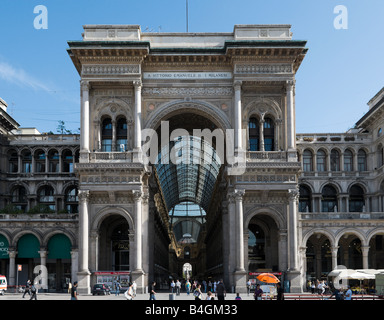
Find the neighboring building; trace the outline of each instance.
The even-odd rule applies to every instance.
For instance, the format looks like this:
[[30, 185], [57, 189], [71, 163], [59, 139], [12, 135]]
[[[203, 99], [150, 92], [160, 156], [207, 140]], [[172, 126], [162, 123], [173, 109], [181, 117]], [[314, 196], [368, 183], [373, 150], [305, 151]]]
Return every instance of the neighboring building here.
[[[68, 52], [81, 78], [81, 135], [50, 135], [23, 129], [2, 109], [1, 171], [0, 226], [0, 272], [7, 275], [12, 286], [16, 280], [16, 264], [24, 265], [20, 279], [32, 278], [35, 265], [47, 266], [49, 290], [63, 290], [69, 281], [79, 280], [79, 291], [87, 293], [94, 282], [111, 282], [117, 276], [124, 285], [129, 279], [137, 282], [139, 291], [144, 291], [150, 281], [156, 280], [160, 289], [168, 286], [169, 276], [180, 277], [186, 269], [193, 279], [224, 279], [227, 286], [241, 292], [246, 290], [246, 280], [256, 272], [268, 270], [281, 273], [282, 279], [288, 281], [292, 292], [303, 291], [307, 278], [320, 278], [340, 263], [352, 268], [383, 268], [384, 190], [382, 186], [383, 145], [381, 131], [383, 125], [384, 89], [369, 102], [370, 110], [349, 132], [333, 134], [295, 134], [295, 75], [307, 52], [306, 41], [293, 40], [289, 25], [235, 25], [233, 33], [142, 33], [138, 25], [89, 25], [84, 27], [83, 41], [69, 41]], [[157, 153], [149, 164], [143, 162], [149, 133], [158, 133]], [[224, 132], [225, 158], [220, 154], [221, 136], [217, 135], [210, 144], [208, 134], [200, 138], [194, 129]], [[245, 162], [234, 165], [231, 158], [233, 148], [237, 156], [244, 154]], [[176, 129], [185, 129], [172, 137], [168, 136]], [[176, 160], [169, 164], [163, 164], [168, 158]], [[234, 137], [226, 136], [234, 128]], [[244, 129], [244, 135], [238, 134], [237, 129]]]

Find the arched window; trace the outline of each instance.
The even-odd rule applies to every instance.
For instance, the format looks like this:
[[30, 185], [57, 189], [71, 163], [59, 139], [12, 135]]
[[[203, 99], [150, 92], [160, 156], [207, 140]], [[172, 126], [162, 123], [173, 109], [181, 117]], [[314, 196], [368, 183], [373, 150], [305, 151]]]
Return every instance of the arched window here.
[[305, 150], [303, 153], [303, 171], [308, 172], [313, 171], [313, 155], [311, 151], [309, 150]]
[[16, 186], [18, 187], [14, 188], [11, 194], [11, 201], [14, 207], [18, 209], [19, 210], [23, 210], [21, 211], [25, 212], [27, 205], [26, 189], [22, 186]]
[[22, 172], [27, 173], [33, 172], [32, 171], [32, 155], [30, 151], [28, 150], [24, 150], [22, 153]]
[[377, 164], [378, 168], [382, 166], [384, 164], [383, 161], [383, 147], [380, 143], [377, 150]]
[[73, 167], [73, 155], [71, 150], [64, 150], [62, 153], [62, 171], [65, 172], [73, 172], [74, 168]]
[[44, 186], [40, 188], [38, 192], [38, 200], [39, 204], [42, 204], [47, 206], [51, 210], [55, 211], [55, 207], [54, 190], [51, 186]]
[[322, 208], [322, 212], [337, 212], [337, 193], [336, 189], [333, 186], [329, 185], [325, 185], [322, 191], [322, 202], [321, 200]]
[[361, 149], [358, 152], [358, 171], [367, 171], [367, 156], [365, 151]]
[[18, 171], [18, 155], [16, 151], [12, 150], [11, 149], [8, 153], [9, 171], [9, 173], [17, 173]]
[[116, 135], [116, 150], [120, 151], [122, 152], [127, 151], [127, 137], [128, 139], [127, 132], [127, 122], [125, 118], [123, 117], [122, 117], [117, 120]]
[[338, 151], [334, 149], [331, 152], [330, 158], [331, 162], [330, 160], [331, 171], [340, 171], [340, 155]]
[[253, 117], [249, 119], [249, 150], [252, 151], [258, 151], [259, 149], [259, 122], [257, 118]]
[[102, 126], [101, 131], [102, 135], [101, 140], [101, 151], [106, 152], [111, 152], [112, 150], [112, 122], [110, 118], [105, 118], [102, 122]]
[[349, 172], [353, 171], [353, 155], [352, 151], [347, 149], [347, 150], [344, 151], [344, 171], [348, 171]]
[[50, 150], [48, 154], [49, 164], [49, 172], [59, 172], [59, 154], [57, 150], [53, 149], [54, 150]]
[[274, 123], [272, 119], [270, 118], [265, 118], [264, 121], [264, 147], [265, 151], [273, 151], [274, 149], [274, 131], [275, 131], [274, 127]]
[[46, 156], [44, 151], [42, 150], [37, 150], [35, 153], [34, 157], [35, 159], [35, 172], [37, 173], [41, 173], [45, 172]]
[[353, 185], [350, 189], [349, 194], [349, 212], [363, 212], [365, 203], [364, 198], [364, 191], [361, 187], [357, 185]]
[[327, 171], [326, 164], [326, 155], [325, 151], [321, 150], [318, 150], [317, 155], [317, 171], [321, 172], [326, 171]]
[[310, 188], [304, 185], [300, 185], [299, 192], [299, 212], [312, 212], [311, 205], [311, 192]]
[[68, 213], [78, 213], [78, 191], [77, 187], [71, 187], [67, 189], [65, 195], [65, 208]]

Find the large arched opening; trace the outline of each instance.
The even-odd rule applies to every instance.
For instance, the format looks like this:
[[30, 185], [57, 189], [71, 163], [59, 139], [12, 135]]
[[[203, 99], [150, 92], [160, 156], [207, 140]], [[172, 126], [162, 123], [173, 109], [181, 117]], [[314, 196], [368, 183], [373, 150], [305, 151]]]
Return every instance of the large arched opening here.
[[[158, 193], [156, 210], [160, 211], [160, 205], [167, 214], [169, 239], [167, 244], [164, 240], [162, 249], [160, 244], [155, 244], [154, 260], [156, 279], [162, 282], [172, 279], [186, 279], [186, 276], [195, 279], [206, 279], [223, 276], [222, 230], [216, 227], [215, 232], [208, 234], [207, 230], [214, 224], [217, 226], [221, 225], [221, 213], [215, 214], [221, 209], [211, 205], [217, 200], [218, 184], [221, 178], [224, 161], [224, 131], [222, 115], [215, 116], [215, 110], [203, 103], [194, 109], [195, 103], [170, 107], [168, 113], [160, 110], [158, 115], [149, 120], [147, 124], [157, 131], [159, 152], [153, 168], [152, 182], [156, 187], [154, 193]], [[160, 252], [164, 252], [167, 245], [169, 259], [166, 260], [160, 256]], [[186, 264], [191, 267], [187, 274], [185, 270]]]

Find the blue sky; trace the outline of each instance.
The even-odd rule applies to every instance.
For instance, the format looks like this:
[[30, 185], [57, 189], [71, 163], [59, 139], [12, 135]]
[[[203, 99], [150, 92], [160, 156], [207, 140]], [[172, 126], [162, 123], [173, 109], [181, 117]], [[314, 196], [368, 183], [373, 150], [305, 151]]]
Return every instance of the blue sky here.
[[[293, 39], [307, 40], [308, 53], [296, 76], [296, 128], [298, 133], [344, 132], [353, 126], [368, 110], [367, 102], [384, 86], [384, 39], [384, 0], [235, 0], [189, 0], [189, 32], [232, 32], [234, 24], [292, 24]], [[186, 32], [185, 0], [91, 0], [0, 0], [1, 23], [0, 34], [0, 95], [9, 105], [9, 113], [24, 127], [36, 127], [40, 132], [56, 131], [59, 120], [63, 120], [69, 130], [77, 131], [80, 122], [79, 77], [66, 51], [68, 40], [81, 40], [82, 26], [86, 24], [139, 24], [144, 32], [147, 28], [157, 32]], [[338, 5], [344, 5], [348, 10], [348, 30], [338, 30], [334, 28], [334, 8]], [[36, 30], [33, 23], [36, 16], [33, 11], [36, 5], [44, 5], [48, 10], [48, 30]]]

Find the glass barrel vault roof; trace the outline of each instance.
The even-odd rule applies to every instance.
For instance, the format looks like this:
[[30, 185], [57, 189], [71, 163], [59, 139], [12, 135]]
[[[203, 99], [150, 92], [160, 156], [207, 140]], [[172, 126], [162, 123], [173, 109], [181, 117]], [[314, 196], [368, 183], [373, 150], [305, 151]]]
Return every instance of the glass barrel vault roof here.
[[162, 149], [158, 156], [155, 168], [167, 207], [169, 213], [178, 204], [182, 202], [192, 202], [200, 206], [206, 212], [209, 206], [221, 165], [221, 162], [214, 149], [211, 145], [199, 137], [189, 136], [184, 136], [175, 139]]

